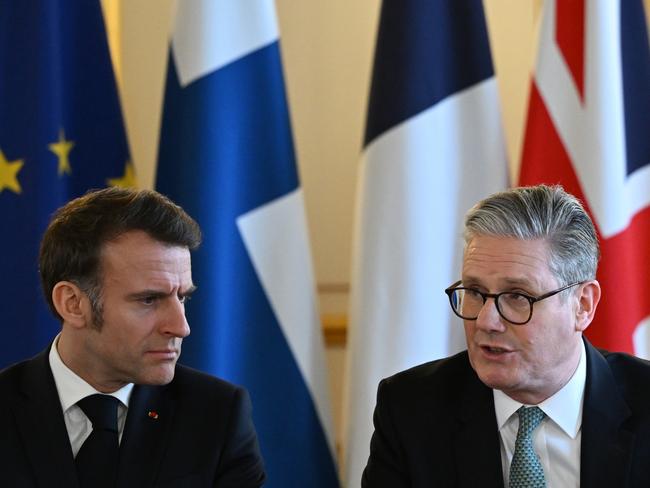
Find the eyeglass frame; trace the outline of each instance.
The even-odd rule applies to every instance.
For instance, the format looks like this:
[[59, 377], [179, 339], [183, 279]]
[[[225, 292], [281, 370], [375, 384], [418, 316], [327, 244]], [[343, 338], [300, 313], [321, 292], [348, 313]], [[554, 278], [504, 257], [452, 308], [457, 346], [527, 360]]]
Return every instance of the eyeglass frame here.
[[[477, 293], [483, 298], [483, 307], [489, 298], [493, 298], [498, 314], [506, 321], [514, 325], [525, 325], [532, 319], [534, 304], [545, 299], [555, 295], [572, 287], [586, 283], [588, 280], [571, 283], [557, 289], [535, 297], [524, 293], [507, 291], [496, 293], [484, 293], [474, 288], [463, 287], [459, 286], [463, 280], [458, 281], [446, 288], [445, 293], [448, 297], [451, 308], [455, 315], [464, 320], [477, 320], [478, 316], [471, 318], [467, 318], [460, 315], [456, 310], [452, 301], [452, 296], [453, 292], [460, 289], [467, 290]], [[521, 296], [528, 300], [530, 307], [530, 312], [527, 320], [523, 322], [514, 322], [505, 317], [499, 306], [499, 296], [513, 294]]]

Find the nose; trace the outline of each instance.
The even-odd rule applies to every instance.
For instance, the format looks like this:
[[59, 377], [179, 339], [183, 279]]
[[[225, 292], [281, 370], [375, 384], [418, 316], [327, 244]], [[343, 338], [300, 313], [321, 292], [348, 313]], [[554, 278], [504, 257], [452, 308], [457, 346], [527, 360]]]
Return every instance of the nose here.
[[480, 311], [475, 322], [477, 328], [487, 332], [502, 332], [506, 330], [506, 327], [501, 316], [498, 312], [494, 298], [487, 298]]
[[190, 328], [185, 315], [185, 309], [184, 304], [177, 299], [172, 299], [164, 318], [162, 332], [164, 335], [182, 338], [187, 337], [190, 333]]

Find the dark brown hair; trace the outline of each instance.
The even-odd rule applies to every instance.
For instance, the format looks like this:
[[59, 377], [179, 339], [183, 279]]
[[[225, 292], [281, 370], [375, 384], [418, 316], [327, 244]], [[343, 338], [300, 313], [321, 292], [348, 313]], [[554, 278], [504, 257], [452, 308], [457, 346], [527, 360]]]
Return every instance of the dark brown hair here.
[[39, 266], [42, 288], [47, 302], [54, 315], [63, 320], [53, 305], [52, 291], [57, 282], [66, 281], [74, 282], [87, 294], [91, 302], [96, 325], [101, 326], [101, 280], [100, 257], [104, 245], [129, 231], [141, 230], [157, 241], [194, 250], [201, 244], [201, 232], [199, 226], [183, 209], [164, 196], [152, 190], [138, 190], [112, 187], [100, 190], [93, 190], [80, 197], [69, 202], [55, 212], [41, 242], [39, 261]]

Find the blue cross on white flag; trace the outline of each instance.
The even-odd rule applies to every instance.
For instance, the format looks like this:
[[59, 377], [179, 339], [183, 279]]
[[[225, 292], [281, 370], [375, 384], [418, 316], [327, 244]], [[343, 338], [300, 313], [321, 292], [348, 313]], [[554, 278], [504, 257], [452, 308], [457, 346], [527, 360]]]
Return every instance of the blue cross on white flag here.
[[180, 3], [170, 49], [169, 64], [159, 155], [157, 188], [186, 209], [199, 222], [205, 235], [202, 247], [193, 255], [193, 274], [198, 290], [186, 310], [192, 333], [184, 345], [182, 362], [247, 387], [254, 405], [253, 415], [267, 472], [267, 487], [335, 487], [339, 485], [335, 466], [322, 337], [316, 304], [302, 192], [297, 173], [281, 65], [277, 25], [273, 1], [200, 0]]

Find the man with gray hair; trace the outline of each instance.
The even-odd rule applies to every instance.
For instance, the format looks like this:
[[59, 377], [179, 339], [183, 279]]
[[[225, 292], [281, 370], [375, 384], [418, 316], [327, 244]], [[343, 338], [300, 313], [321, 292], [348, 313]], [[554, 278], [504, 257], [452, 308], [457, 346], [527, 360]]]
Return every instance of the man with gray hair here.
[[650, 487], [650, 363], [628, 355], [597, 350], [582, 336], [595, 314], [602, 293], [596, 277], [599, 247], [593, 223], [578, 200], [558, 186], [540, 186], [513, 189], [492, 195], [475, 205], [465, 217], [465, 247], [460, 280], [445, 290], [454, 313], [463, 320], [468, 350], [448, 358], [424, 364], [383, 380], [379, 386], [369, 460], [363, 476], [363, 488], [464, 487]]

